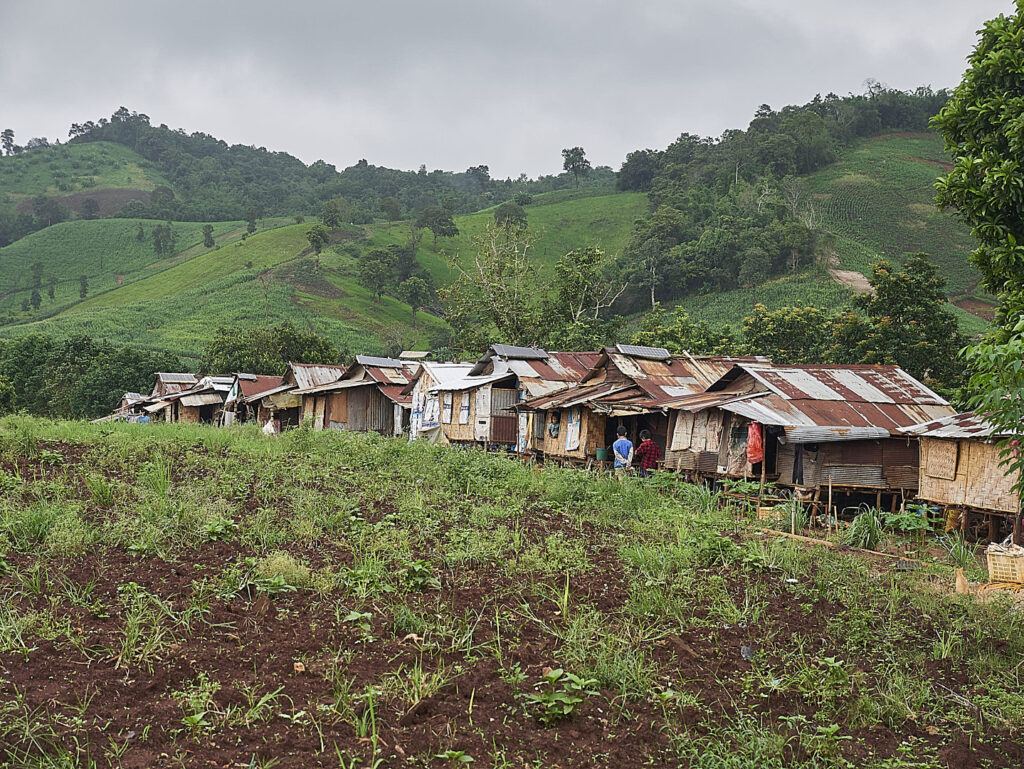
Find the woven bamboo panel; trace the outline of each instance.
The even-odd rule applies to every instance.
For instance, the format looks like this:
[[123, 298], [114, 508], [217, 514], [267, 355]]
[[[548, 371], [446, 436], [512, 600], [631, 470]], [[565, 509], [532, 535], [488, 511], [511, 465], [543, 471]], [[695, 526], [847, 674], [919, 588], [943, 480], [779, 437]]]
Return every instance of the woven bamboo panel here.
[[968, 446], [966, 463], [961, 459], [961, 464], [966, 466], [967, 479], [964, 504], [979, 508], [996, 510], [1006, 512], [1016, 512], [1018, 508], [1018, 500], [1012, 489], [1014, 478], [1005, 467], [1000, 466], [1000, 450], [997, 445], [972, 440]]
[[951, 480], [956, 479], [959, 453], [959, 442], [951, 441], [929, 441], [928, 460], [925, 470], [927, 474], [933, 477]]
[[963, 505], [967, 480], [965, 469], [961, 468], [959, 475], [952, 479], [941, 478], [936, 475], [940, 470], [933, 466], [933, 459], [937, 451], [945, 457], [948, 455], [950, 442], [938, 439], [921, 438], [921, 470], [919, 474], [919, 489], [918, 496], [922, 499], [942, 505]]

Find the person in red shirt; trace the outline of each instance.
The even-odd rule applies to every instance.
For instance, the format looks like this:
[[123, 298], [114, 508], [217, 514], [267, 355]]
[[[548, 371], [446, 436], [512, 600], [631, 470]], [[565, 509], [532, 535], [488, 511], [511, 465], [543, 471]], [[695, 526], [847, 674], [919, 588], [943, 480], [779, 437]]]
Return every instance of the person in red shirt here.
[[640, 436], [641, 441], [634, 454], [634, 466], [638, 469], [640, 477], [645, 477], [657, 468], [657, 462], [662, 458], [662, 449], [652, 440], [650, 431], [645, 429], [641, 431]]

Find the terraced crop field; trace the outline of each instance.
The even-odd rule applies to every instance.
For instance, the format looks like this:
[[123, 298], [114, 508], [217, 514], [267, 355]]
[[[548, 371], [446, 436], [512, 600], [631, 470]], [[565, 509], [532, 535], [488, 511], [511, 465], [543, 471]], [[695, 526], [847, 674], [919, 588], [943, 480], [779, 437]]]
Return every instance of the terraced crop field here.
[[975, 247], [968, 229], [950, 214], [939, 211], [934, 205], [934, 181], [950, 164], [938, 135], [916, 135], [887, 135], [861, 141], [844, 153], [840, 160], [808, 178], [808, 187], [823, 227], [840, 235], [838, 254], [842, 268], [870, 274], [870, 263], [882, 257], [901, 264], [905, 255], [921, 251], [928, 253], [947, 279], [949, 293], [954, 297], [975, 292], [980, 276], [967, 259]]

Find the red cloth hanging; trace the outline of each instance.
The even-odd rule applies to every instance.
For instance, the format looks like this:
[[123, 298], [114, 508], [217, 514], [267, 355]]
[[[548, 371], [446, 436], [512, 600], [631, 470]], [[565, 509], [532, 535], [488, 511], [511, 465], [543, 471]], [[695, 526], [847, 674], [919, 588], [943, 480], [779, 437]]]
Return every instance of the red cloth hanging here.
[[752, 465], [760, 463], [764, 460], [764, 450], [762, 432], [762, 427], [759, 423], [751, 422], [748, 427], [747, 446], [747, 461]]

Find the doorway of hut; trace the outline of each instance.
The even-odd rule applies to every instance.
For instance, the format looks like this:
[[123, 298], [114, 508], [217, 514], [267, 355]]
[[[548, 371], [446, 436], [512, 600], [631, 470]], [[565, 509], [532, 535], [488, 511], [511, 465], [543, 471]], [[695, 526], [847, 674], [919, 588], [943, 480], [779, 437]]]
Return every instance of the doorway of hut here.
[[510, 410], [519, 400], [519, 390], [495, 386], [491, 388], [490, 407], [490, 426], [489, 443], [494, 444], [504, 444], [508, 446], [514, 446], [517, 440], [518, 432], [518, 416]]
[[281, 429], [288, 427], [297, 427], [300, 423], [299, 415], [301, 410], [297, 407], [283, 409], [275, 412], [275, 420], [278, 421]]
[[[763, 463], [754, 463], [750, 466], [753, 479], [760, 479], [763, 470], [766, 482], [772, 482], [777, 480], [779, 475], [778, 466], [779, 437], [784, 435], [784, 430], [778, 427], [761, 425], [762, 435], [762, 443], [764, 455]], [[749, 431], [749, 422], [743, 427]]]
[[202, 424], [212, 424], [215, 422], [216, 412], [221, 406], [221, 404], [212, 404], [208, 405], [202, 405], [199, 409], [199, 422]]
[[604, 439], [604, 446], [610, 448], [617, 438], [617, 430], [620, 425], [625, 427], [627, 431], [626, 436], [633, 444], [635, 449], [640, 443], [640, 433], [645, 429], [650, 431], [653, 439], [661, 449], [664, 458], [667, 443], [668, 423], [668, 418], [665, 414], [659, 413], [643, 413], [625, 416], [610, 416], [605, 420]]

